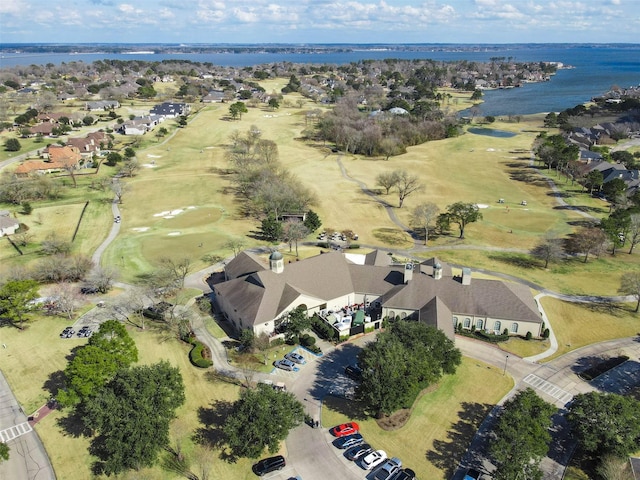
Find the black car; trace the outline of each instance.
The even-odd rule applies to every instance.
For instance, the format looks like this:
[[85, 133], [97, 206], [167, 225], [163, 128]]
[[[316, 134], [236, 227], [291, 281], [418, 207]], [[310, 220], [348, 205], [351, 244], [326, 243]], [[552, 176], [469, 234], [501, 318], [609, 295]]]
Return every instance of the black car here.
[[280, 470], [286, 466], [286, 462], [283, 456], [279, 455], [278, 456], [270, 457], [261, 460], [253, 466], [253, 470], [256, 475], [261, 476], [267, 473], [274, 472], [272, 471]]
[[98, 292], [98, 290], [96, 287], [90, 286], [85, 286], [80, 289], [80, 291], [81, 293], [86, 295], [99, 293]]
[[417, 477], [416, 476], [414, 471], [408, 468], [404, 468], [399, 470], [388, 479], [391, 480], [413, 480]]
[[345, 457], [350, 460], [354, 461], [373, 450], [371, 446], [367, 443], [363, 443], [348, 449], [345, 453]]
[[346, 367], [345, 368], [344, 372], [346, 376], [354, 380], [359, 381], [362, 379], [362, 371], [359, 367], [350, 365]]
[[345, 449], [364, 443], [364, 437], [359, 433], [355, 433], [350, 435], [338, 438], [333, 442], [336, 447], [341, 449]]
[[77, 332], [77, 336], [80, 337], [89, 337], [92, 335], [92, 331], [88, 326], [84, 326]]
[[75, 332], [72, 327], [67, 327], [61, 332], [60, 337], [63, 338], [72, 338], [75, 333]]

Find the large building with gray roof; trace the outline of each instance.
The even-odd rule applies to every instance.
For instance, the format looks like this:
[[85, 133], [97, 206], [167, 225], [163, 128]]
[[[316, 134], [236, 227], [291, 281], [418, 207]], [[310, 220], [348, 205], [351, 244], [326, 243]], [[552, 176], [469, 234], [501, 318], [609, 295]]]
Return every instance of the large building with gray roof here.
[[517, 283], [485, 279], [471, 279], [471, 272], [468, 268], [454, 275], [451, 267], [435, 258], [416, 264], [392, 264], [390, 256], [377, 251], [364, 255], [332, 252], [285, 264], [282, 254], [274, 251], [267, 262], [250, 252], [242, 252], [226, 265], [224, 281], [213, 286], [217, 305], [236, 329], [252, 329], [255, 334], [267, 333], [271, 335], [293, 309], [304, 307], [309, 315], [329, 311], [338, 311], [354, 305], [375, 307], [381, 314], [368, 320], [374, 328], [379, 328], [381, 319], [386, 317], [418, 320], [437, 327], [453, 339], [456, 326], [500, 334], [506, 329], [510, 334], [525, 336], [529, 331], [534, 338], [540, 336], [542, 325], [541, 314], [529, 288]]

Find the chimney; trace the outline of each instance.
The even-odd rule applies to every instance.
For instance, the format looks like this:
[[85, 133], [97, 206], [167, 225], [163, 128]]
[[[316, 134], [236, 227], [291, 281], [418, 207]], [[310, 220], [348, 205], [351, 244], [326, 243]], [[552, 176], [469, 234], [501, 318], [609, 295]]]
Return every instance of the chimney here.
[[462, 272], [462, 285], [470, 285], [471, 281], [471, 269], [467, 267], [463, 267]]
[[404, 283], [406, 284], [411, 280], [412, 280], [414, 264], [410, 262], [410, 263], [405, 264], [404, 273]]

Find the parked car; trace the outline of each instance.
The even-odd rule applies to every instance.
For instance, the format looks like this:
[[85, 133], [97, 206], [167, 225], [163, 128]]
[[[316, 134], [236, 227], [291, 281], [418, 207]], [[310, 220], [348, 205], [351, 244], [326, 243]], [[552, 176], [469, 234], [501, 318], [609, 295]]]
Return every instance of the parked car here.
[[352, 447], [348, 449], [345, 453], [345, 457], [349, 460], [354, 461], [363, 456], [373, 451], [373, 448], [367, 443], [362, 443]]
[[361, 464], [362, 468], [366, 470], [370, 470], [374, 468], [379, 465], [386, 460], [387, 456], [386, 452], [382, 450], [378, 450], [370, 453], [362, 457]]
[[362, 371], [359, 367], [351, 365], [350, 365], [346, 367], [345, 368], [344, 372], [346, 376], [354, 380], [359, 381], [362, 379]]
[[292, 352], [285, 354], [285, 358], [295, 363], [300, 364], [304, 364], [307, 362], [306, 361], [303, 356], [299, 354], [294, 352]]
[[298, 371], [298, 369], [295, 364], [291, 361], [287, 359], [281, 359], [274, 362], [274, 366], [281, 369], [289, 371]]
[[372, 480], [387, 480], [398, 471], [402, 465], [401, 459], [394, 457], [384, 461], [377, 469], [374, 473]]
[[331, 434], [337, 437], [341, 437], [353, 434], [359, 432], [359, 425], [355, 422], [350, 422], [348, 423], [342, 424], [334, 427], [330, 430]]
[[477, 470], [472, 468], [468, 468], [466, 472], [464, 478], [464, 480], [479, 480], [482, 474]]
[[399, 470], [388, 479], [391, 480], [414, 480], [416, 479], [416, 475], [414, 471], [410, 469], [406, 468], [405, 469], [401, 469]]
[[89, 326], [84, 326], [77, 332], [77, 336], [80, 337], [89, 337], [92, 335], [92, 331]]
[[283, 456], [279, 455], [278, 456], [270, 457], [263, 459], [258, 462], [253, 466], [253, 470], [256, 475], [261, 476], [274, 471], [280, 470], [286, 466], [286, 462]]
[[72, 338], [75, 333], [75, 329], [74, 331], [73, 328], [69, 326], [69, 327], [64, 328], [60, 335], [61, 338]]
[[334, 446], [341, 449], [346, 449], [354, 446], [364, 442], [363, 436], [359, 432], [351, 435], [340, 437], [334, 441]]
[[85, 287], [81, 287], [80, 292], [85, 295], [94, 294], [98, 293], [98, 289], [96, 287], [90, 286], [83, 286]]

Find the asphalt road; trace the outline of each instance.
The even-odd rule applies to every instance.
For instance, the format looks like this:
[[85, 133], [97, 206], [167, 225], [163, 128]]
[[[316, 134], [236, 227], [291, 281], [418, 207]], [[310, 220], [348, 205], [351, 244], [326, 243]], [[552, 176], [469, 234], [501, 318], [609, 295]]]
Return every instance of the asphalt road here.
[[[3, 374], [0, 371], [0, 436], [10, 448], [10, 457], [8, 461], [0, 463], [0, 479], [13, 480], [48, 480], [56, 478], [55, 474], [43, 445], [36, 431], [28, 427], [27, 417], [12, 392]], [[0, 353], [0, 357], [7, 354], [4, 348]]]

